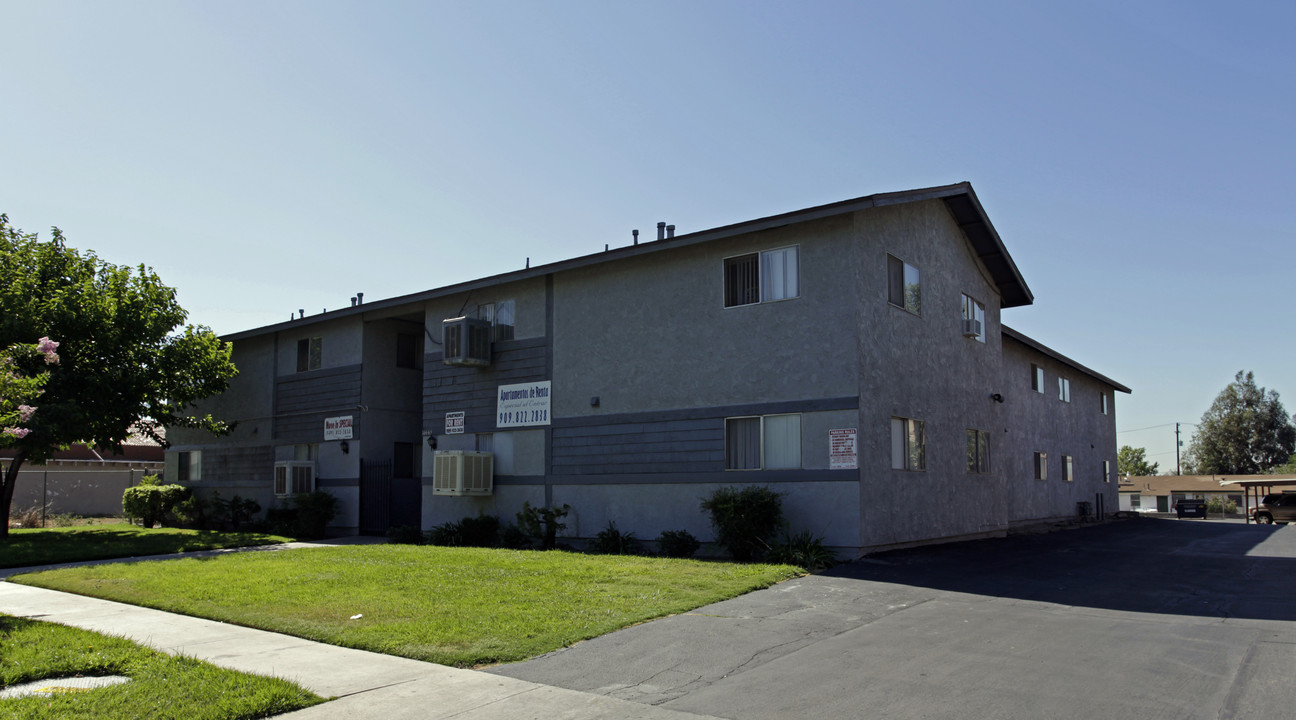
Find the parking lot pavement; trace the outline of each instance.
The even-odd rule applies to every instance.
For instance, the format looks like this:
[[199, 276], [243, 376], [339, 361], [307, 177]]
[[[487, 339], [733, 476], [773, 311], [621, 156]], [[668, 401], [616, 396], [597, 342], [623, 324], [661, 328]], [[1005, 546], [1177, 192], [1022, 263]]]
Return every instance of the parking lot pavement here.
[[730, 718], [783, 718], [812, 713], [815, 718], [1211, 718], [1288, 717], [1296, 696], [1296, 528], [1182, 520], [1138, 519], [1062, 532], [929, 547], [882, 554], [688, 613], [633, 627], [525, 662], [492, 669], [497, 674], [684, 711]]

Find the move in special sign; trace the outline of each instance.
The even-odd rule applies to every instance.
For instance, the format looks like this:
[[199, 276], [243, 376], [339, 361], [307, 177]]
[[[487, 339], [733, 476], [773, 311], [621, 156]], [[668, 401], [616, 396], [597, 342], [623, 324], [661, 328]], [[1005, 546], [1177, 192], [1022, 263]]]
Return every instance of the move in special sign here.
[[857, 432], [856, 427], [846, 429], [829, 429], [830, 451], [830, 469], [858, 469]]
[[497, 427], [501, 428], [546, 425], [550, 425], [551, 401], [550, 397], [551, 381], [543, 381], [499, 386], [497, 397]]
[[465, 425], [465, 411], [447, 412], [445, 416], [445, 434], [463, 434]]
[[327, 418], [324, 421], [324, 441], [334, 440], [351, 439], [353, 428], [353, 416], [348, 415], [339, 417]]

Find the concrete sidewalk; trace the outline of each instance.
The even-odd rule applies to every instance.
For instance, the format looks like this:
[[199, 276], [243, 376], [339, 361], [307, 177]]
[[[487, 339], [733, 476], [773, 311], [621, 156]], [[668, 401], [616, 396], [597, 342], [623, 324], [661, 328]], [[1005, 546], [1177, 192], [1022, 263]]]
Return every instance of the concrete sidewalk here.
[[[529, 718], [606, 718], [632, 720], [685, 720], [702, 716], [527, 681], [314, 642], [275, 633], [60, 592], [0, 581], [0, 613], [64, 624], [126, 638], [162, 651], [197, 658], [226, 668], [287, 679], [334, 701], [278, 717], [295, 720], [369, 719], [384, 720], [455, 718], [482, 720]], [[28, 569], [6, 571], [5, 575], [32, 571]]]

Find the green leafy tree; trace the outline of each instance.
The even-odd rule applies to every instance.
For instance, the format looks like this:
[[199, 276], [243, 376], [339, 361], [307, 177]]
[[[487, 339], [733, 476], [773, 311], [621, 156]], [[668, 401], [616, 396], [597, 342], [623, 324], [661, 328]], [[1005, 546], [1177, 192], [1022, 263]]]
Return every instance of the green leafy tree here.
[[1159, 463], [1147, 463], [1145, 448], [1136, 448], [1126, 445], [1119, 448], [1117, 457], [1118, 471], [1121, 476], [1150, 476], [1157, 475]]
[[1191, 474], [1260, 474], [1287, 461], [1296, 449], [1296, 428], [1280, 401], [1278, 393], [1256, 385], [1253, 373], [1239, 371], [1232, 382], [1220, 393], [1203, 416], [1191, 441], [1186, 464]]
[[[13, 360], [11, 375], [29, 378], [46, 373], [37, 405], [25, 414], [21, 431], [0, 434], [0, 445], [14, 451], [0, 486], [0, 508], [8, 515], [20, 467], [27, 462], [45, 462], [56, 450], [81, 441], [117, 451], [134, 430], [167, 445], [155, 430], [163, 426], [183, 426], [224, 433], [229, 427], [210, 416], [190, 417], [185, 412], [195, 401], [223, 391], [236, 372], [230, 358], [232, 348], [205, 327], [181, 326], [188, 314], [177, 304], [175, 290], [163, 284], [152, 270], [142, 265], [135, 269], [106, 263], [90, 252], [81, 253], [65, 245], [63, 235], [56, 227], [47, 243], [10, 226], [7, 216], [0, 214], [0, 348], [31, 346], [39, 340], [57, 339], [58, 353], [37, 349]], [[0, 537], [7, 536], [7, 523], [0, 525]], [[50, 353], [59, 359], [56, 365], [49, 361]]]
[[1269, 474], [1296, 474], [1296, 454], [1292, 454], [1286, 462], [1280, 465], [1277, 465], [1269, 469]]

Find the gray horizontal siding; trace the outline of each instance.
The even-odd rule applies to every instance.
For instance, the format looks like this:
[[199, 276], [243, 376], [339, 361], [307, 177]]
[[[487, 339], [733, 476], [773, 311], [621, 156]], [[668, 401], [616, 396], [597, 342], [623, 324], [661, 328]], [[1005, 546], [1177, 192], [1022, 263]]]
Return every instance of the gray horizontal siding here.
[[361, 364], [302, 373], [280, 377], [276, 382], [276, 414], [274, 424], [274, 435], [277, 440], [299, 443], [319, 442], [323, 440], [323, 422], [326, 417], [353, 415], [353, 436], [359, 440], [361, 436], [362, 413], [355, 408], [360, 404], [362, 395], [362, 375]]
[[553, 475], [703, 472], [724, 470], [724, 425], [723, 416], [703, 419], [684, 419], [561, 427], [553, 428]]
[[202, 477], [198, 484], [204, 486], [217, 487], [225, 485], [244, 486], [260, 483], [269, 483], [272, 478], [274, 459], [273, 446], [256, 446], [252, 447], [210, 447], [202, 449]]
[[439, 433], [444, 426], [444, 417], [447, 412], [465, 412], [465, 433], [488, 432], [495, 430], [495, 419], [497, 388], [502, 385], [546, 380], [546, 338], [532, 338], [524, 340], [500, 342], [494, 345], [491, 367], [482, 368], [450, 366], [442, 364], [442, 352], [425, 354], [425, 368], [423, 384], [424, 427]]

